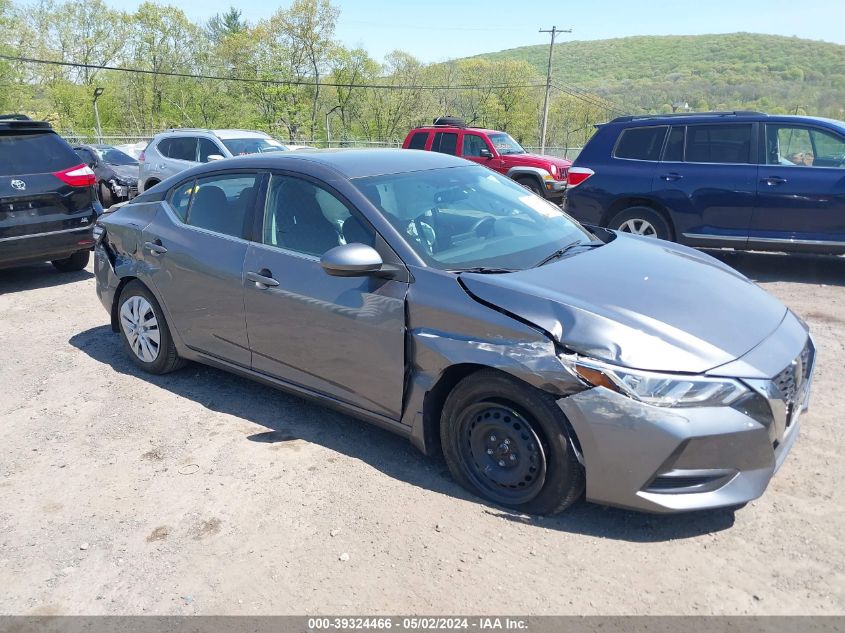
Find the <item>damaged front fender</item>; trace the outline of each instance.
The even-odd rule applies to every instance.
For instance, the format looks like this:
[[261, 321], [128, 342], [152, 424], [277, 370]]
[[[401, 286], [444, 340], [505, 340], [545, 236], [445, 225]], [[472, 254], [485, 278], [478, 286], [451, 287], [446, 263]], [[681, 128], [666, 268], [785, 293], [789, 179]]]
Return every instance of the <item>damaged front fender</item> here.
[[411, 284], [407, 298], [407, 370], [403, 423], [411, 427], [412, 442], [425, 453], [433, 453], [438, 434], [440, 409], [452, 386], [463, 376], [477, 368], [494, 368], [558, 397], [563, 397], [587, 388], [558, 358], [555, 342], [543, 331], [474, 300], [464, 290], [456, 277], [427, 269], [418, 269], [413, 271], [417, 283]]

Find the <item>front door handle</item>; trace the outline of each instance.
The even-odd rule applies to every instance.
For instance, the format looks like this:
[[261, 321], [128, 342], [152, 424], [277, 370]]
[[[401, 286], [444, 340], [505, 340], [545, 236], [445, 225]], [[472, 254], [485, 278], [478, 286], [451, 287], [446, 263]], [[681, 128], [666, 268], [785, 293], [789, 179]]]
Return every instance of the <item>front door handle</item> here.
[[668, 173], [670, 174], [665, 174], [659, 177], [664, 180], [668, 182], [672, 181], [676, 181], [681, 179], [684, 177], [680, 174], [676, 173]]
[[771, 176], [762, 179], [762, 183], [763, 182], [770, 186], [773, 186], [786, 183], [787, 179], [780, 177], [775, 176]]
[[254, 282], [259, 289], [266, 289], [270, 287], [275, 287], [279, 286], [279, 282], [272, 277], [272, 273], [267, 269], [263, 269], [259, 272], [247, 272], [246, 276], [247, 280]]
[[167, 248], [162, 245], [161, 241], [157, 239], [158, 240], [152, 241], [148, 241], [144, 243], [144, 247], [154, 255], [159, 255], [163, 254], [167, 252]]

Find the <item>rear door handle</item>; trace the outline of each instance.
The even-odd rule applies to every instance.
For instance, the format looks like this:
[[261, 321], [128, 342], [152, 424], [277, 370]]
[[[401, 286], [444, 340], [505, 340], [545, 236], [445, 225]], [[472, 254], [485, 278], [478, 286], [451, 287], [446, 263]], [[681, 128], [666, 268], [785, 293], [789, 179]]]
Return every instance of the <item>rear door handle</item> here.
[[786, 183], [787, 179], [781, 177], [771, 176], [762, 179], [762, 181], [770, 186], [773, 186]]
[[279, 286], [279, 282], [272, 277], [272, 273], [266, 269], [262, 269], [259, 273], [253, 272], [247, 272], [246, 276], [247, 280], [254, 282], [259, 289], [266, 289], [270, 287], [275, 287]]
[[163, 254], [167, 252], [167, 248], [163, 246], [159, 239], [154, 241], [148, 241], [144, 243], [144, 247], [154, 255], [158, 255]]
[[666, 181], [674, 181], [682, 179], [684, 177], [680, 174], [676, 173], [668, 173], [670, 174], [665, 174], [659, 177], [662, 179]]

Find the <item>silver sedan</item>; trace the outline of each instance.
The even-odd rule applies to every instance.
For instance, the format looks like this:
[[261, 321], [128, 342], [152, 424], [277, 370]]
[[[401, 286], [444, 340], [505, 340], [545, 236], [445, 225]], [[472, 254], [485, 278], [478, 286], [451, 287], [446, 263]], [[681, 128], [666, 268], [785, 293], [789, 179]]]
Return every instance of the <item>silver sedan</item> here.
[[352, 151], [283, 153], [224, 160], [194, 168], [166, 180], [97, 222], [95, 271], [99, 296], [131, 359], [146, 372], [167, 373], [190, 361], [209, 364], [318, 401], [406, 436], [426, 454], [442, 452], [455, 479], [487, 501], [524, 512], [546, 514], [563, 510], [583, 496], [594, 502], [659, 512], [738, 506], [761, 495], [797, 438], [801, 412], [807, 408], [815, 351], [805, 323], [742, 275], [709, 256], [680, 245], [578, 224], [555, 206], [484, 167], [438, 153], [391, 150]]

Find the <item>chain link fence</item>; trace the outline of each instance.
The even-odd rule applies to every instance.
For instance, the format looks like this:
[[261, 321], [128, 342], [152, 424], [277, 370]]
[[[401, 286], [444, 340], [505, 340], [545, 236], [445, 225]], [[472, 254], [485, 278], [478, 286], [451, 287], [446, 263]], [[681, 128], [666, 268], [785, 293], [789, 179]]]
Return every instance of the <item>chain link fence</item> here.
[[[103, 144], [119, 146], [147, 143], [153, 136], [164, 130], [148, 130], [137, 132], [114, 132], [110, 131], [99, 136], [93, 131], [64, 130], [59, 132], [70, 144]], [[319, 148], [401, 148], [404, 140], [365, 140], [345, 139], [333, 140], [329, 142], [321, 139], [309, 140], [281, 141], [291, 145], [304, 145]], [[544, 153], [548, 155], [574, 160], [581, 151], [580, 147], [546, 146]], [[540, 153], [540, 146], [524, 146], [525, 150], [532, 153]]]

